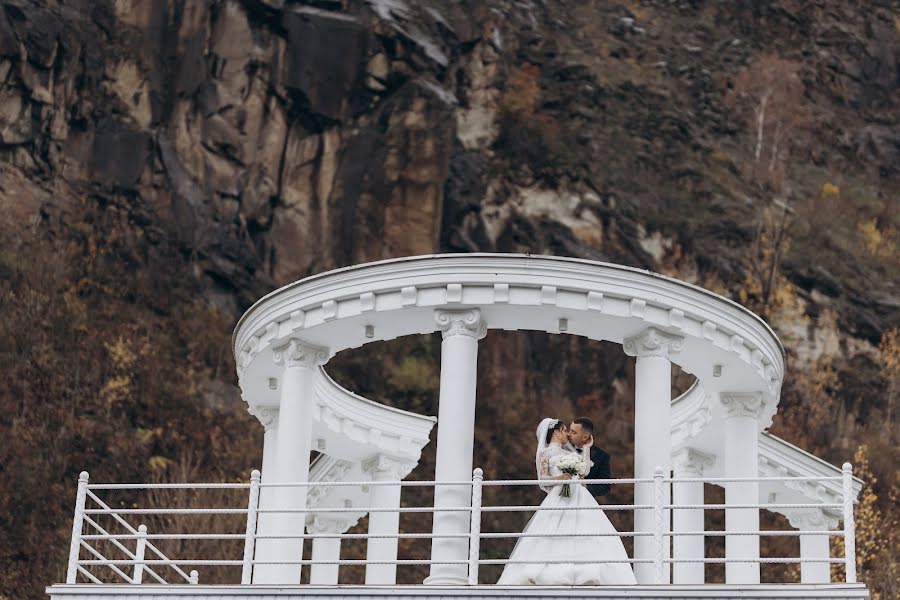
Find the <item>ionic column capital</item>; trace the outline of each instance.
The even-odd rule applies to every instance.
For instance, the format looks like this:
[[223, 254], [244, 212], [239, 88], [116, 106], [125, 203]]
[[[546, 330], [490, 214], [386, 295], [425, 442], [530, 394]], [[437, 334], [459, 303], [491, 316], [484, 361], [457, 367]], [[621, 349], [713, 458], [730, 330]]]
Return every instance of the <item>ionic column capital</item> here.
[[720, 392], [720, 400], [724, 408], [726, 419], [741, 417], [747, 417], [758, 419], [765, 405], [761, 392]]
[[363, 514], [346, 514], [338, 516], [313, 514], [306, 517], [306, 529], [309, 534], [341, 534], [357, 524]]
[[436, 323], [438, 327], [442, 332], [443, 339], [453, 336], [459, 335], [466, 336], [479, 340], [485, 337], [487, 328], [486, 323], [482, 318], [481, 313], [479, 309], [473, 309], [460, 311], [437, 309], [434, 314]]
[[279, 409], [278, 407], [261, 406], [253, 407], [252, 406], [248, 408], [248, 413], [256, 417], [264, 427], [265, 431], [269, 431], [271, 428], [277, 430], [278, 425]]
[[392, 480], [401, 480], [410, 473], [417, 463], [412, 461], [400, 459], [387, 455], [380, 454], [363, 461], [362, 466], [363, 471], [371, 475], [373, 480], [377, 481]]
[[704, 470], [713, 466], [715, 462], [715, 457], [689, 447], [682, 448], [672, 454], [672, 467], [675, 478], [682, 476], [695, 477], [702, 477]]
[[637, 357], [645, 357], [654, 356], [668, 359], [670, 355], [681, 351], [684, 341], [683, 337], [662, 332], [655, 328], [651, 327], [637, 335], [624, 340], [623, 349], [627, 355]]
[[804, 509], [788, 509], [781, 512], [788, 518], [790, 525], [801, 531], [819, 531], [832, 530], [837, 528], [839, 520], [837, 517], [827, 513], [821, 509], [815, 508], [808, 508]]
[[313, 368], [326, 363], [329, 357], [329, 349], [322, 347], [313, 345], [296, 338], [292, 338], [287, 344], [278, 348], [273, 351], [273, 358], [277, 364], [290, 368], [295, 367]]

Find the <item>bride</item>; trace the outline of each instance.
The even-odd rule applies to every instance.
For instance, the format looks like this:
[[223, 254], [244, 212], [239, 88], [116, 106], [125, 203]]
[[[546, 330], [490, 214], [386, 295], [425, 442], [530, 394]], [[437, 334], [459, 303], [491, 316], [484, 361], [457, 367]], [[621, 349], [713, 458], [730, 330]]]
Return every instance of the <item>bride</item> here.
[[[582, 537], [574, 535], [589, 533], [616, 534], [615, 529], [585, 486], [574, 482], [569, 484], [570, 496], [561, 496], [563, 485], [541, 486], [547, 496], [524, 530], [524, 534], [545, 534], [539, 537], [520, 537], [499, 580], [497, 585], [628, 585], [636, 583], [624, 546], [617, 535]], [[536, 455], [536, 466], [539, 479], [548, 481], [578, 479], [560, 470], [558, 465], [564, 456], [578, 455], [568, 443], [566, 425], [559, 420], [546, 418], [540, 424], [537, 431], [538, 448]], [[588, 472], [590, 467], [588, 444], [583, 454], [582, 476]], [[555, 562], [541, 562], [549, 558]]]

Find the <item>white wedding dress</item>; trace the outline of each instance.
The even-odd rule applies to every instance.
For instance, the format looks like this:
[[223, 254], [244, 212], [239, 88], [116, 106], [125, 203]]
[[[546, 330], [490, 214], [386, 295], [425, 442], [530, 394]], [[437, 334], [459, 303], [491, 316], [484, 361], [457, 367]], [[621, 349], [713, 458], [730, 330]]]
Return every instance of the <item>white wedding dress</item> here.
[[[548, 534], [547, 537], [520, 537], [510, 557], [510, 561], [535, 561], [524, 564], [507, 564], [497, 585], [628, 585], [637, 584], [623, 544], [617, 535], [590, 537], [575, 537], [571, 534], [597, 533], [616, 534], [616, 530], [599, 506], [596, 500], [582, 484], [571, 481], [569, 497], [561, 497], [562, 485], [546, 486], [548, 494], [523, 531], [528, 534]], [[574, 453], [574, 449], [564, 448], [558, 443], [551, 443], [540, 449], [536, 459], [539, 478], [544, 479], [562, 474], [557, 465], [563, 456]], [[542, 510], [548, 508], [576, 506], [599, 507], [594, 509]], [[589, 472], [586, 455], [582, 474]], [[565, 560], [584, 561], [579, 563], [554, 562]], [[554, 563], [542, 562], [550, 558]]]

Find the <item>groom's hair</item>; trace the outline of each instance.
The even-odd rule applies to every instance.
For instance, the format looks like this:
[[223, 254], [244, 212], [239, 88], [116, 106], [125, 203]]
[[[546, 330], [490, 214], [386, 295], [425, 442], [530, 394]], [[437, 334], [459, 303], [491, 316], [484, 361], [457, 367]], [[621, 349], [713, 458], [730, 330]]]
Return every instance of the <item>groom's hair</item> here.
[[593, 422], [589, 418], [585, 417], [579, 417], [573, 420], [573, 424], [577, 424], [581, 426], [581, 429], [593, 434], [594, 428]]

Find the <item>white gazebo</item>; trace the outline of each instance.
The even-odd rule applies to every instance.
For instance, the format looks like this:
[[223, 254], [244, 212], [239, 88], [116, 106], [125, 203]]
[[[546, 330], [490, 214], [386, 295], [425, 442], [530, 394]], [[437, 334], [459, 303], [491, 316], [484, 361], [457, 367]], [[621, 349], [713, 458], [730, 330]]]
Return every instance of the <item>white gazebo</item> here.
[[[634, 521], [634, 567], [639, 586], [626, 590], [541, 590], [542, 596], [722, 598], [868, 598], [864, 585], [856, 584], [851, 506], [862, 484], [845, 469], [834, 467], [765, 432], [777, 410], [785, 368], [784, 349], [766, 322], [735, 302], [688, 283], [640, 269], [569, 258], [503, 254], [458, 254], [411, 257], [349, 267], [303, 279], [270, 293], [249, 309], [236, 325], [233, 342], [242, 397], [266, 429], [261, 481], [251, 481], [245, 547], [242, 582], [228, 594], [251, 597], [267, 591], [316, 597], [368, 595], [517, 597], [531, 594], [480, 585], [478, 574], [482, 484], [479, 472], [472, 478], [478, 346], [490, 329], [543, 331], [617, 343], [635, 360]], [[323, 370], [331, 356], [371, 342], [442, 331], [436, 463], [433, 481], [434, 495], [432, 539], [429, 575], [420, 586], [396, 586], [399, 513], [402, 481], [416, 465], [436, 419], [390, 408], [342, 389]], [[801, 557], [760, 560], [760, 508], [783, 513], [800, 532]], [[365, 587], [339, 586], [340, 551], [341, 534], [369, 514]], [[705, 547], [704, 510], [725, 509], [726, 587], [704, 584]], [[68, 583], [48, 588], [52, 597], [103, 592], [99, 583], [77, 583], [86, 566], [107, 562], [80, 559], [79, 545], [89, 485], [85, 474], [79, 489]], [[801, 562], [801, 584], [764, 585], [760, 581], [760, 562]], [[672, 362], [697, 379], [678, 399], [670, 397]], [[725, 506], [704, 504], [704, 481], [725, 487]], [[846, 536], [847, 557], [832, 559], [828, 539], [836, 533]], [[830, 563], [846, 562], [846, 583], [831, 583]], [[304, 538], [312, 540], [312, 561], [302, 561]], [[302, 564], [310, 564], [309, 584], [299, 585]]]

